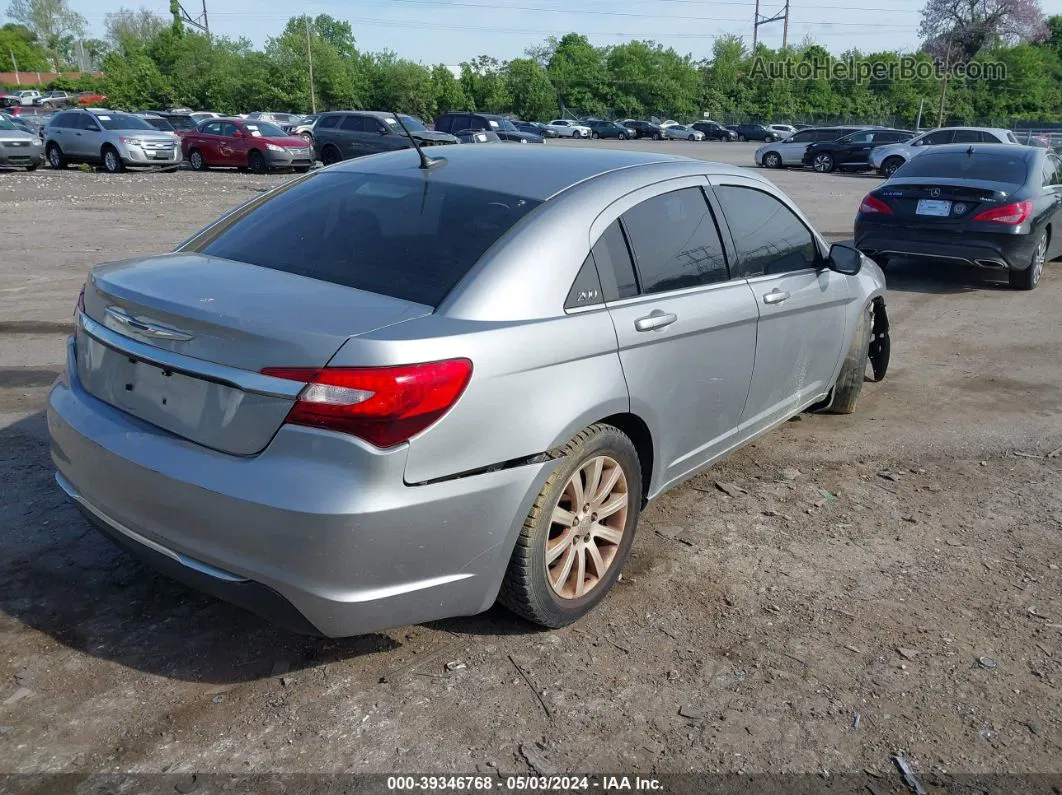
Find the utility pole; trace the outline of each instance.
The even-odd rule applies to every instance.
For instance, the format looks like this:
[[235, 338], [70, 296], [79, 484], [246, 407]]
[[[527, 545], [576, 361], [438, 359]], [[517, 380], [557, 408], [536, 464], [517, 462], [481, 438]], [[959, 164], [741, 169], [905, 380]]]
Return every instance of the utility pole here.
[[312, 112], [316, 115], [316, 105], [313, 73], [312, 54], [310, 24], [308, 13], [304, 18], [307, 40], [307, 47], [309, 70], [309, 83]]
[[755, 52], [758, 40], [758, 30], [760, 26], [779, 21], [784, 21], [783, 36], [783, 48], [787, 46], [790, 0], [785, 0], [784, 9], [778, 13], [771, 17], [761, 16], [760, 11], [760, 0], [756, 0], [755, 11], [753, 45], [753, 52]]
[[210, 34], [207, 13], [206, 0], [202, 0], [202, 12], [200, 16], [192, 17], [179, 1], [180, 0], [176, 0], [176, 9], [180, 19], [185, 23], [203, 32], [210, 38]]
[[206, 0], [202, 0], [202, 12], [203, 28], [209, 39], [210, 37], [210, 33], [207, 12]]
[[9, 53], [12, 60], [14, 70], [16, 78], [16, 84], [20, 86], [21, 85], [19, 72], [17, 62], [15, 56], [14, 51], [9, 49]]

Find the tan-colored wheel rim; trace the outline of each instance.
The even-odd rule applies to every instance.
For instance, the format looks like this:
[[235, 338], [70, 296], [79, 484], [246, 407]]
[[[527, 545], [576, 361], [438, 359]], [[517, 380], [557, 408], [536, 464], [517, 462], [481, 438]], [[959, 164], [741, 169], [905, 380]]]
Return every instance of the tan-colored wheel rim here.
[[627, 519], [629, 496], [626, 476], [618, 462], [608, 456], [601, 455], [589, 459], [570, 477], [552, 513], [550, 530], [545, 545], [545, 559], [546, 573], [553, 591], [562, 599], [578, 599], [584, 597], [599, 585], [617, 557]]

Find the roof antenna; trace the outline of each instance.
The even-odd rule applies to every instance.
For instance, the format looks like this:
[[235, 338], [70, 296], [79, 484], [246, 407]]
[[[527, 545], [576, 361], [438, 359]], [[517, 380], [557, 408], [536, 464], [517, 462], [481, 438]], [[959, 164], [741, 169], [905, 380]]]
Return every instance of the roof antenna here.
[[440, 160], [430, 158], [424, 152], [416, 140], [402, 121], [399, 115], [392, 111], [393, 115], [415, 148], [419, 156], [421, 169], [429, 169], [441, 162]]

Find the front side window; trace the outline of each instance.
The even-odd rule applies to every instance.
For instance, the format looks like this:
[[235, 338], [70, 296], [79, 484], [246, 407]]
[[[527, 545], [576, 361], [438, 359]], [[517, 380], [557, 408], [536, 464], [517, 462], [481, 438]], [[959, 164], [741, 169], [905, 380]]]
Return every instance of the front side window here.
[[717, 228], [702, 190], [698, 188], [686, 188], [651, 198], [628, 210], [623, 216], [623, 223], [630, 240], [643, 293], [650, 294], [682, 289], [723, 281], [728, 278], [726, 262]]
[[749, 278], [757, 276], [784, 273], [817, 267], [819, 255], [812, 233], [795, 214], [776, 197], [757, 189], [735, 186], [720, 186], [715, 189], [731, 232], [738, 257], [734, 272], [735, 277]]

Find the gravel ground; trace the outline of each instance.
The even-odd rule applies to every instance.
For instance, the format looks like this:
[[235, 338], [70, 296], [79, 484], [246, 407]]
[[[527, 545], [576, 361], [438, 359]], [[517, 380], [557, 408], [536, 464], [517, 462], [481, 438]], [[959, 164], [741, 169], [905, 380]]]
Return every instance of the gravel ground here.
[[[908, 261], [888, 272], [894, 360], [887, 380], [867, 386], [857, 414], [845, 417], [804, 415], [656, 502], [646, 510], [628, 569], [611, 597], [586, 620], [560, 631], [540, 632], [497, 608], [485, 614], [340, 641], [291, 636], [233, 607], [183, 589], [135, 563], [94, 532], [65, 501], [53, 481], [41, 411], [57, 369], [77, 290], [92, 263], [169, 249], [218, 214], [288, 177], [221, 173], [107, 174], [0, 172], [0, 649], [0, 773], [483, 772], [684, 772], [857, 774], [884, 793], [902, 785], [889, 755], [901, 751], [924, 783], [947, 783], [955, 773], [1062, 773], [1062, 458], [1045, 456], [1062, 445], [1061, 267], [1050, 263], [1039, 289], [1025, 294], [987, 283], [975, 272]], [[876, 177], [780, 171], [773, 176], [832, 240], [849, 237], [855, 208]], [[664, 142], [660, 149], [748, 164], [754, 145]], [[549, 145], [654, 147], [649, 143], [549, 143]]]

